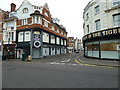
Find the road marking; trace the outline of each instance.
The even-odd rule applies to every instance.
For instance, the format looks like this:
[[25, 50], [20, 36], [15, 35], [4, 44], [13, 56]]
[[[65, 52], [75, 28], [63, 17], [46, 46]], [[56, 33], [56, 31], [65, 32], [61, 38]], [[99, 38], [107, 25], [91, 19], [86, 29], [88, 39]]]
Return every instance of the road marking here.
[[97, 67], [101, 67], [114, 68], [120, 68], [119, 66], [110, 66], [100, 65], [88, 64], [83, 63], [77, 60], [75, 60], [75, 62], [83, 66], [90, 66]]
[[66, 62], [67, 63], [71, 60], [69, 59], [68, 60], [60, 61], [62, 62]]

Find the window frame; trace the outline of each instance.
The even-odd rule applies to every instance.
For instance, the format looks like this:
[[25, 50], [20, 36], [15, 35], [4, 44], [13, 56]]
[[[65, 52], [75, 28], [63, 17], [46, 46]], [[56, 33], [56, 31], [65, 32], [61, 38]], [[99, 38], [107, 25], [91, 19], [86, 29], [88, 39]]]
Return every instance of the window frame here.
[[[120, 26], [120, 20], [119, 16], [120, 18], [120, 13], [116, 14], [114, 14], [113, 17], [113, 26]], [[117, 20], [115, 20], [115, 16], [118, 16]], [[115, 24], [117, 21], [117, 25]]]
[[100, 6], [98, 5], [94, 8], [95, 12], [95, 15], [100, 13]]
[[[95, 21], [95, 24], [96, 30], [100, 30], [101, 28], [100, 19], [99, 19]], [[98, 23], [99, 21], [99, 25]], [[98, 29], [98, 27], [99, 27], [99, 28]]]

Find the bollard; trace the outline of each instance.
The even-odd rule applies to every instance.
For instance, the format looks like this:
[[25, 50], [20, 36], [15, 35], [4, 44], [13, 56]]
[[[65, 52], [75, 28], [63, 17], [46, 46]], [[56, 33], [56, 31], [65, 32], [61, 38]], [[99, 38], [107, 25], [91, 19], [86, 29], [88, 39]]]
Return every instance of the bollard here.
[[25, 53], [23, 51], [22, 56], [22, 61], [25, 61]]
[[29, 54], [28, 57], [27, 61], [31, 61], [32, 58]]

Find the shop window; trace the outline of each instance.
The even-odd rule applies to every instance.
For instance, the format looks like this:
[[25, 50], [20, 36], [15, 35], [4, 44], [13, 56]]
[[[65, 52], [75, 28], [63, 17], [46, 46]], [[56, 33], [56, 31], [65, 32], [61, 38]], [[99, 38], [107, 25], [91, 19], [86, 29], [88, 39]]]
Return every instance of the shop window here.
[[101, 41], [100, 43], [101, 57], [102, 58], [115, 59], [119, 59], [119, 53], [118, 46], [120, 43], [118, 40], [108, 40], [106, 41]]

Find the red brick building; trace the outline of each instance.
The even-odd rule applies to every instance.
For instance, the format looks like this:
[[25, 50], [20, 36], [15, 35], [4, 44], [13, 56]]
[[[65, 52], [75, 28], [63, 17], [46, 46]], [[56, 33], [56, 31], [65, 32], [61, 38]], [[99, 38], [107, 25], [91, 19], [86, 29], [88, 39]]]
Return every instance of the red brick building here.
[[75, 41], [74, 37], [68, 37], [67, 42], [67, 47], [68, 53], [70, 53], [74, 52], [75, 48]]

